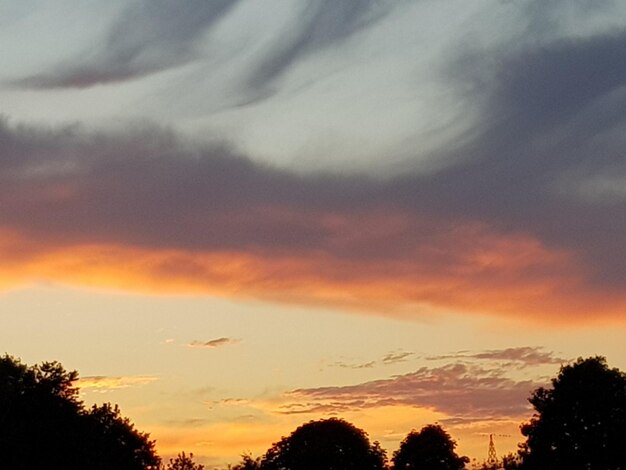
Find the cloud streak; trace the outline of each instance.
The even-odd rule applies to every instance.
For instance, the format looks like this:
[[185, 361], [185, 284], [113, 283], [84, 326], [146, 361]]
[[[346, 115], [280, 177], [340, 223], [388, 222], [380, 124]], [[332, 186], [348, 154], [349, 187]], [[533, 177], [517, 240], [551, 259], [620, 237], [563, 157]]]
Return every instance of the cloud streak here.
[[198, 348], [213, 349], [237, 343], [240, 341], [235, 339], [224, 337], [219, 338], [207, 341], [201, 341], [195, 340], [191, 342], [188, 346], [192, 348]]
[[160, 379], [155, 376], [87, 376], [79, 378], [77, 385], [81, 390], [92, 389], [100, 391], [121, 389], [138, 386], [147, 385]]
[[544, 351], [543, 348], [526, 346], [511, 348], [490, 350], [479, 352], [474, 352], [462, 351], [453, 354], [427, 357], [428, 360], [442, 360], [453, 359], [458, 360], [462, 359], [499, 361], [509, 363], [516, 363], [521, 367], [530, 367], [542, 365], [561, 364], [568, 362], [568, 360], [557, 356], [552, 351]]
[[254, 90], [262, 90], [287, 70], [300, 59], [315, 52], [340, 43], [361, 30], [371, 26], [386, 16], [393, 8], [395, 2], [384, 0], [348, 0], [341, 2], [337, 2], [330, 0], [309, 0], [302, 5], [302, 10], [290, 24], [288, 29], [265, 54], [259, 65], [251, 69], [248, 86]]
[[528, 414], [529, 406], [526, 400], [529, 394], [538, 384], [529, 380], [518, 381], [506, 376], [505, 370], [460, 363], [454, 363], [435, 368], [423, 367], [411, 373], [350, 386], [336, 387], [325, 387], [295, 390], [287, 397], [290, 401], [278, 407], [281, 413], [290, 414], [322, 414], [345, 413], [357, 409], [378, 408], [384, 406], [408, 406], [431, 409], [456, 418], [498, 419], [524, 416]]
[[[131, 4], [120, 13], [110, 26], [103, 40], [88, 48], [87, 52], [48, 71], [19, 79], [14, 84], [29, 88], [84, 88], [136, 79], [200, 60], [211, 63], [215, 60], [214, 54], [201, 44], [203, 38], [244, 1], [238, 0], [217, 0], [209, 2], [194, 0], [182, 4], [169, 0], [141, 0]], [[305, 0], [295, 3], [291, 17], [276, 40], [264, 50], [259, 52], [260, 57], [247, 67], [247, 78], [243, 92], [252, 92], [253, 96], [261, 97], [267, 94], [268, 86], [300, 59], [344, 41], [354, 34], [380, 21], [394, 6], [395, 2], [387, 0], [347, 0], [343, 2]], [[270, 3], [267, 8], [277, 8]]]
[[112, 24], [104, 40], [93, 49], [68, 63], [61, 64], [51, 71], [17, 80], [17, 84], [27, 87], [40, 88], [84, 88], [96, 85], [135, 79], [147, 75], [185, 64], [199, 57], [195, 45], [205, 33], [233, 8], [237, 5], [238, 0], [216, 0], [209, 2], [191, 0], [182, 4], [168, 0], [140, 0], [129, 5]]

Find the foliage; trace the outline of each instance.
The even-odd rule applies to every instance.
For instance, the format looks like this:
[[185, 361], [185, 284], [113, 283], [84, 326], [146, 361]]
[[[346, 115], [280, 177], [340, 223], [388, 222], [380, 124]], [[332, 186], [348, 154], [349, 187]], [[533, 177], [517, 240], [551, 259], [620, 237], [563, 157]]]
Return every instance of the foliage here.
[[167, 465], [165, 470], [204, 470], [204, 466], [200, 464], [196, 464], [193, 460], [193, 453], [191, 453], [187, 456], [184, 451], [178, 454], [176, 458], [172, 459], [169, 459], [169, 463]]
[[517, 470], [521, 468], [521, 461], [519, 456], [512, 453], [510, 453], [502, 457], [502, 468], [505, 470]]
[[86, 410], [78, 395], [78, 390], [74, 385], [79, 375], [74, 371], [68, 372], [57, 362], [48, 362], [30, 367], [9, 356], [0, 357], [0, 445], [3, 468], [25, 469], [50, 468], [104, 470], [145, 470], [158, 468], [160, 461], [154, 450], [154, 442], [149, 440], [149, 436], [135, 430], [131, 423], [120, 415], [119, 409], [108, 404]]
[[501, 462], [495, 463], [484, 463], [478, 470], [519, 470], [521, 463], [519, 455], [511, 453], [503, 456]]
[[470, 459], [464, 456], [458, 456], [455, 451], [456, 443], [439, 425], [429, 425], [422, 428], [420, 432], [414, 431], [410, 432], [402, 442], [399, 449], [393, 454], [392, 465], [392, 470], [462, 470]]
[[617, 369], [609, 369], [603, 357], [580, 358], [573, 364], [562, 367], [558, 376], [552, 380], [552, 388], [538, 388], [529, 399], [536, 411], [533, 418], [520, 429], [527, 440], [520, 452], [524, 462], [523, 469], [590, 469], [611, 470], [624, 469], [626, 464], [626, 449], [624, 438], [626, 434], [626, 375]]
[[238, 464], [233, 467], [232, 466], [232, 470], [261, 470], [261, 460], [259, 457], [255, 458], [248, 454], [244, 454], [242, 457], [242, 461]]
[[312, 421], [299, 427], [288, 437], [283, 438], [269, 449], [264, 456], [261, 463], [261, 469], [266, 470], [381, 470], [385, 468], [386, 458], [385, 453], [376, 442], [371, 444], [366, 433], [346, 421], [335, 418], [324, 420]]

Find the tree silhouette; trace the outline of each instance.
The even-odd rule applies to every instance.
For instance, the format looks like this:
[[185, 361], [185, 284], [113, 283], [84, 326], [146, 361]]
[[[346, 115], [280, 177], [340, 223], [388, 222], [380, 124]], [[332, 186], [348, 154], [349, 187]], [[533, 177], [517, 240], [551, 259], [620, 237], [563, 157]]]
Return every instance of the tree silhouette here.
[[169, 462], [165, 470], [204, 470], [204, 466], [200, 464], [196, 464], [193, 460], [193, 453], [190, 453], [188, 457], [184, 451], [178, 454], [176, 458], [172, 459], [169, 459]]
[[233, 467], [232, 466], [232, 470], [261, 470], [261, 461], [260, 457], [254, 458], [249, 454], [243, 454], [241, 462]]
[[262, 459], [261, 467], [264, 470], [384, 470], [386, 457], [384, 452], [376, 442], [371, 444], [366, 433], [346, 421], [335, 418], [324, 420], [312, 421], [297, 428], [289, 437], [285, 437], [271, 447]]
[[154, 443], [148, 439], [148, 435], [136, 431], [131, 423], [120, 415], [119, 409], [108, 404], [86, 410], [79, 398], [78, 389], [73, 386], [79, 375], [74, 371], [68, 372], [57, 362], [45, 362], [40, 365], [28, 367], [12, 357], [6, 355], [0, 358], [0, 459], [3, 468], [28, 469], [48, 468], [70, 470], [109, 470], [113, 468], [120, 470], [145, 470], [158, 468], [160, 461], [154, 450]]
[[529, 400], [537, 412], [530, 422], [522, 426], [521, 431], [528, 438], [520, 452], [523, 458], [523, 469], [583, 469], [614, 470], [626, 468], [626, 375], [617, 369], [609, 369], [604, 357], [593, 357], [586, 359], [579, 358], [574, 364], [562, 367], [558, 376], [552, 380], [552, 388], [538, 388]]
[[402, 442], [399, 449], [393, 454], [392, 463], [392, 470], [462, 470], [470, 459], [464, 456], [458, 456], [455, 451], [456, 444], [449, 434], [438, 425], [429, 425], [422, 428], [420, 432], [414, 431], [410, 432]]

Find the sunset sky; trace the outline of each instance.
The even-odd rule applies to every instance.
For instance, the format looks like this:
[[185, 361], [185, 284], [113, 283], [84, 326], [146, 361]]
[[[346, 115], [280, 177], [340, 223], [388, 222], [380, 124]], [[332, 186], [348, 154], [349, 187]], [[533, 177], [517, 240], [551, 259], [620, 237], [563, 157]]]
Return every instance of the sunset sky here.
[[391, 454], [410, 430], [438, 421], [459, 443], [459, 451], [479, 460], [487, 457], [488, 433], [495, 433], [498, 453], [513, 451], [521, 437], [517, 427], [532, 414], [525, 398], [576, 356], [605, 355], [610, 366], [626, 370], [626, 2], [615, 0], [57, 0], [0, 1], [0, 350], [31, 364], [54, 359], [79, 372], [85, 403], [114, 401], [139, 429], [150, 433], [163, 457], [189, 450], [210, 468], [236, 462], [243, 451], [258, 455], [305, 421], [339, 415], [365, 430]]

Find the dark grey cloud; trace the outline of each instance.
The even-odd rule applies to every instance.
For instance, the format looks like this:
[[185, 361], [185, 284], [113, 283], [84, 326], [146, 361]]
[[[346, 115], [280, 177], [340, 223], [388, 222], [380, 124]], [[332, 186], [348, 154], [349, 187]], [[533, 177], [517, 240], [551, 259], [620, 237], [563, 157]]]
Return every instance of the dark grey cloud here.
[[525, 230], [537, 236], [547, 244], [578, 252], [586, 263], [603, 265], [595, 273], [597, 285], [612, 284], [626, 278], [626, 264], [622, 255], [625, 203], [623, 197], [591, 201], [580, 196], [578, 185], [590, 177], [609, 174], [626, 175], [626, 164], [623, 155], [623, 138], [616, 137], [626, 123], [626, 52], [626, 32], [621, 30], [605, 34], [527, 45], [520, 49], [512, 45], [498, 52], [476, 53], [453, 73], [458, 82], [478, 80], [467, 88], [485, 98], [479, 105], [481, 118], [474, 131], [476, 136], [455, 155], [462, 161], [423, 183], [419, 195], [436, 211], [453, 212], [459, 216], [470, 214], [504, 230]]
[[295, 390], [288, 395], [292, 401], [281, 408], [281, 412], [288, 414], [323, 413], [338, 413], [350, 410], [391, 405], [402, 405], [428, 408], [460, 418], [478, 418], [485, 419], [526, 416], [530, 408], [526, 399], [538, 384], [527, 380], [519, 381], [506, 376], [506, 370], [459, 363], [454, 363], [434, 368], [423, 367], [411, 373], [350, 386], [336, 387], [325, 387]]
[[112, 25], [106, 36], [99, 44], [90, 47], [79, 57], [67, 63], [60, 64], [53, 70], [19, 80], [18, 85], [39, 88], [56, 88], [67, 87], [84, 88], [99, 84], [129, 80], [185, 64], [197, 57], [196, 43], [204, 34], [234, 7], [238, 4], [239, 0], [190, 0], [183, 3], [170, 0], [137, 0], [131, 2]]

